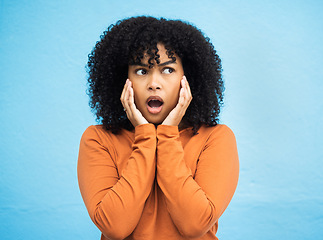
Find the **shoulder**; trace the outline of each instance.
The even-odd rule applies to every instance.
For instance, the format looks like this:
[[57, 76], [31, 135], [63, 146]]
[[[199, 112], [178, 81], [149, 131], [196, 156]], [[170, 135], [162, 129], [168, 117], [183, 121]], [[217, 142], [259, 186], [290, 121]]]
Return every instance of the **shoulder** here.
[[88, 127], [86, 127], [88, 128], [84, 131], [83, 136], [89, 137], [99, 135], [97, 134], [103, 133], [104, 130], [102, 125], [92, 125]]
[[236, 140], [235, 136], [233, 132], [227, 125], [223, 124], [219, 124], [215, 126], [201, 126], [201, 127], [198, 132], [198, 135], [202, 135], [200, 137], [205, 139], [205, 145], [216, 144], [222, 144], [230, 146], [236, 146]]
[[102, 126], [104, 125], [92, 125], [88, 127], [84, 132], [81, 139], [81, 143], [83, 141], [93, 140], [96, 141], [101, 144], [104, 145], [115, 142], [117, 138], [118, 139], [125, 137], [126, 134], [125, 131], [121, 131], [120, 134], [117, 135], [112, 133], [111, 131], [107, 130]]
[[84, 152], [93, 153], [102, 151], [104, 152], [108, 152], [114, 160], [118, 155], [118, 149], [124, 149], [125, 146], [131, 146], [132, 139], [130, 134], [125, 130], [120, 131], [119, 135], [114, 134], [110, 131], [105, 129], [102, 125], [90, 125], [84, 132], [81, 138], [80, 145], [80, 151]]
[[208, 126], [202, 125], [198, 131], [198, 135], [200, 134], [204, 136], [206, 135], [210, 137], [212, 136], [215, 137], [235, 137], [234, 133], [233, 132], [227, 125], [223, 124], [218, 124], [215, 126]]
[[104, 129], [102, 125], [92, 125], [88, 127], [87, 128], [82, 135], [81, 142], [83, 141], [92, 140], [96, 140], [100, 142], [108, 136], [110, 135], [110, 133]]
[[115, 134], [110, 131], [106, 129], [105, 129], [103, 125], [90, 125], [84, 132], [81, 139], [81, 143], [84, 142], [94, 141], [107, 148], [110, 146], [118, 146], [132, 143], [134, 140], [134, 133], [131, 132], [127, 130], [123, 129], [117, 134]]
[[87, 137], [101, 137], [118, 138], [127, 135], [131, 135], [131, 132], [127, 130], [123, 129], [117, 134], [112, 133], [112, 131], [108, 130], [102, 125], [92, 125], [88, 127], [87, 127], [82, 136]]

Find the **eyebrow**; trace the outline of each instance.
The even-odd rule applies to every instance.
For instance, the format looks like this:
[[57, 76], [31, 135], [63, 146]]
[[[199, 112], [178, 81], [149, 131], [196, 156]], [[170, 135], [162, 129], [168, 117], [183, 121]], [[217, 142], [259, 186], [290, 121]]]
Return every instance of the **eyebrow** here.
[[[174, 61], [175, 60], [170, 60], [168, 61], [167, 61], [163, 63], [158, 64], [157, 66], [164, 66], [170, 64], [177, 64], [176, 61], [176, 60]], [[137, 66], [148, 67], [148, 65], [140, 62], [140, 63], [129, 64], [132, 66]]]
[[174, 61], [175, 60], [170, 60], [168, 61], [167, 61], [163, 63], [158, 64], [158, 66], [164, 66], [170, 64], [177, 64], [176, 61], [177, 60]]

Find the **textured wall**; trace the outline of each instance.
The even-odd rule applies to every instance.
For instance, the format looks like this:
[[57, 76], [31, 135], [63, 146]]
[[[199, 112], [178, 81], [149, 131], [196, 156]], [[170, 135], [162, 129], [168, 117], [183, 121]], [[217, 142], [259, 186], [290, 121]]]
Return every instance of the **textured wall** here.
[[321, 1], [255, 0], [209, 1], [205, 0], [197, 1], [78, 1], [0, 0], [0, 7], [0, 169], [0, 239], [99, 239], [99, 232], [89, 219], [78, 189], [76, 171], [79, 139], [86, 127], [95, 122], [88, 106], [85, 66], [88, 54], [104, 29], [119, 19], [129, 16], [147, 14], [188, 20], [200, 28], [210, 37], [223, 61], [226, 95], [221, 121], [232, 128], [237, 137], [241, 166], [240, 181], [235, 195], [229, 207], [220, 220], [218, 235], [220, 239], [240, 240], [299, 239], [319, 239], [323, 234], [322, 126], [323, 114], [322, 100], [323, 64], [323, 5]]

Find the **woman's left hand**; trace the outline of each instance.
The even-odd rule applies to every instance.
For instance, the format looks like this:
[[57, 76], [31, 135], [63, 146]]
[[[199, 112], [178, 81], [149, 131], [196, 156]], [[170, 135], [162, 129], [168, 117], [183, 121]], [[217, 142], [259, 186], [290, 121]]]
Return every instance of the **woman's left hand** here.
[[190, 88], [187, 80], [185, 76], [184, 75], [181, 81], [181, 87], [179, 95], [179, 99], [177, 104], [174, 109], [170, 112], [163, 122], [162, 125], [166, 125], [177, 126], [179, 125], [189, 105], [192, 99], [192, 96]]

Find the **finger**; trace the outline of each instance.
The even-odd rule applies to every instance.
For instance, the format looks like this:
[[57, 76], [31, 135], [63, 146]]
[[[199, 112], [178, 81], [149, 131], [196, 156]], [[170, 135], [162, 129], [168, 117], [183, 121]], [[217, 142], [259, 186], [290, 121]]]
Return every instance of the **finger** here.
[[192, 97], [190, 91], [190, 89], [188, 85], [187, 81], [185, 81], [185, 88], [184, 86], [185, 92], [184, 90], [185, 98], [185, 104], [184, 102], [185, 106], [184, 105], [186, 111], [186, 109], [187, 109], [191, 101]]
[[122, 93], [120, 99], [122, 103], [122, 105], [124, 105], [125, 97], [125, 95], [127, 87], [128, 79], [127, 79], [122, 91]]
[[132, 82], [130, 80], [129, 82], [129, 86], [128, 84], [129, 90], [129, 101], [131, 104], [134, 103], [134, 94], [132, 86]]
[[135, 104], [134, 101], [134, 91], [132, 87], [131, 83], [130, 81], [129, 88], [129, 106], [132, 112], [136, 111], [136, 109], [137, 109]]
[[183, 107], [185, 102], [185, 89], [182, 87], [180, 90], [179, 99], [178, 103], [180, 107]]
[[192, 98], [192, 96], [190, 87], [187, 79], [186, 76], [184, 76], [186, 84], [187, 91], [190, 98], [191, 100]]
[[189, 105], [191, 101], [191, 94], [187, 79], [186, 78], [184, 75], [183, 78], [181, 82], [182, 84], [182, 90], [183, 88], [182, 95], [182, 100], [180, 101], [182, 106], [182, 110], [184, 110], [184, 112], [185, 112]]
[[189, 104], [189, 97], [190, 99], [189, 94], [187, 81], [185, 77], [185, 75], [182, 80], [182, 85], [183, 93], [184, 103], [186, 106], [188, 102]]
[[129, 93], [129, 100], [128, 98], [129, 106], [132, 107], [133, 107], [134, 103], [134, 92], [132, 87], [132, 83], [130, 80], [129, 85], [129, 91], [128, 89]]
[[124, 106], [125, 110], [127, 113], [128, 118], [131, 118], [132, 117], [132, 113], [130, 105], [132, 104], [129, 102], [130, 96], [130, 85], [128, 80], [127, 85], [125, 90], [124, 101]]
[[131, 83], [130, 79], [127, 83], [127, 86], [125, 94], [125, 106], [127, 113], [128, 116], [132, 117], [133, 113], [135, 110], [134, 106], [132, 105], [134, 105], [133, 94], [134, 96], [133, 91], [131, 84]]
[[121, 95], [123, 98], [126, 92], [129, 80], [130, 79], [127, 79], [124, 85], [124, 87]]
[[127, 103], [128, 99], [127, 101], [128, 97], [128, 93], [129, 95], [128, 90], [128, 83], [126, 83], [124, 91], [122, 98], [124, 107], [126, 107]]
[[190, 100], [191, 102], [192, 97], [190, 88], [186, 77], [184, 76], [183, 75], [183, 79], [185, 83], [185, 86], [186, 98], [189, 104]]

